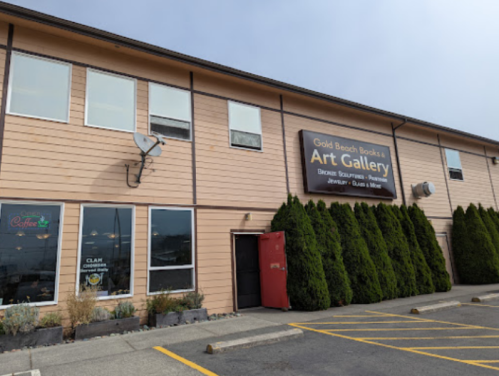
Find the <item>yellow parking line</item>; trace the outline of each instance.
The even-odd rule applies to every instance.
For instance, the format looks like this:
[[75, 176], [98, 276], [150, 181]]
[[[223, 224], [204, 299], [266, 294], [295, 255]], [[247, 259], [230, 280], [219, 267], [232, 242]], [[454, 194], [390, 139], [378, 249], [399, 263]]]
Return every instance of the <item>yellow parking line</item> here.
[[440, 328], [428, 328], [425, 327], [421, 328], [380, 328], [372, 329], [374, 328], [358, 329], [323, 329], [323, 331], [339, 332], [354, 331], [407, 331], [422, 330], [426, 331], [435, 330], [457, 330], [474, 329], [478, 329], [475, 327], [462, 327], [454, 328], [450, 327]]
[[499, 306], [485, 305], [486, 304], [476, 303], [461, 303], [462, 305], [466, 305], [478, 307], [486, 307], [499, 308]]
[[335, 315], [331, 317], [344, 318], [356, 318], [373, 317], [387, 317], [383, 314], [381, 315], [377, 314], [375, 315]]
[[499, 360], [467, 360], [468, 362], [477, 363], [499, 363]]
[[440, 350], [469, 349], [498, 349], [499, 347], [499, 346], [455, 346], [453, 347], [406, 347], [406, 349], [419, 350]]
[[[394, 317], [411, 318], [416, 320], [420, 320], [428, 322], [441, 323], [451, 325], [460, 326], [464, 326], [468, 328], [481, 329], [486, 329], [490, 330], [499, 331], [499, 328], [491, 328], [479, 326], [465, 324], [455, 323], [443, 321], [427, 319], [420, 318], [418, 317], [416, 318], [408, 316], [395, 314], [386, 314], [386, 315]], [[380, 312], [372, 311], [367, 311], [365, 312], [372, 313], [378, 313]]]
[[186, 359], [181, 357], [170, 351], [162, 347], [158, 346], [153, 348], [154, 349], [164, 354], [169, 356], [174, 359], [200, 372], [205, 375], [210, 376], [218, 376], [218, 375], [192, 362]]
[[491, 369], [495, 370], [499, 370], [499, 367], [495, 367], [480, 363], [467, 361], [458, 359], [435, 354], [422, 352], [422, 351], [398, 347], [385, 344], [381, 343], [373, 342], [353, 337], [351, 337], [339, 334], [311, 328], [296, 324], [288, 324], [291, 326], [332, 336], [351, 340], [362, 343], [370, 344], [387, 348], [428, 356], [441, 359], [448, 360], [465, 364], [473, 365], [479, 367]]
[[453, 336], [431, 337], [361, 337], [358, 339], [369, 340], [427, 340], [450, 339], [467, 339], [490, 338], [499, 338], [499, 335], [493, 335], [489, 336]]
[[408, 323], [427, 322], [425, 321], [414, 321], [408, 320], [406, 321], [386, 321], [354, 322], [314, 322], [302, 323], [300, 324], [307, 325], [342, 325], [347, 324], [345, 325], [354, 324], [383, 324], [404, 323]]

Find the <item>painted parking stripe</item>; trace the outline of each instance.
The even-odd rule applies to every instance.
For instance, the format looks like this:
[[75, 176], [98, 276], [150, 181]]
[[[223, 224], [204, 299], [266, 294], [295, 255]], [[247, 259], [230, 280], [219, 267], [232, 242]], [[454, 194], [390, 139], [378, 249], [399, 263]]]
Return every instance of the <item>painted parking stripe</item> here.
[[486, 335], [482, 336], [453, 336], [431, 337], [361, 337], [358, 339], [371, 340], [429, 340], [452, 339], [480, 339], [495, 338], [499, 338], [499, 335]]
[[[363, 329], [365, 328], [359, 329], [323, 329], [324, 331], [337, 332], [350, 332], [355, 331], [359, 332], [366, 331], [423, 331], [444, 330], [469, 330], [471, 329], [476, 330], [476, 327], [456, 327], [458, 328], [450, 327], [418, 327], [416, 328], [369, 328]], [[478, 328], [481, 329], [483, 328]]]
[[218, 376], [218, 375], [192, 362], [162, 347], [158, 346], [153, 348], [154, 349], [164, 354], [169, 356], [174, 359], [190, 367], [191, 368], [196, 370], [205, 375], [210, 376]]
[[471, 349], [499, 349], [499, 346], [453, 346], [449, 347], [405, 347], [406, 349], [419, 350], [450, 350]]
[[408, 323], [427, 322], [425, 321], [417, 321], [408, 320], [404, 321], [380, 321], [358, 322], [316, 322], [302, 323], [298, 323], [296, 324], [311, 325], [346, 325], [353, 324], [357, 325], [370, 324], [385, 324], [404, 323]]

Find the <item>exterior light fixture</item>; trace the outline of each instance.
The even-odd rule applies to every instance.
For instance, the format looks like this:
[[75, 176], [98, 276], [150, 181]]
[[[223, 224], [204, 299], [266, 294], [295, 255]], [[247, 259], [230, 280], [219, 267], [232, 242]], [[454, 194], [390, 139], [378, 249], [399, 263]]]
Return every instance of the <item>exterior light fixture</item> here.
[[246, 213], [245, 218], [246, 221], [251, 221], [252, 219], [252, 213], [250, 212], [251, 213]]
[[433, 183], [429, 182], [424, 182], [414, 185], [412, 185], [412, 188], [413, 194], [415, 198], [419, 198], [428, 197], [435, 193], [435, 187]]

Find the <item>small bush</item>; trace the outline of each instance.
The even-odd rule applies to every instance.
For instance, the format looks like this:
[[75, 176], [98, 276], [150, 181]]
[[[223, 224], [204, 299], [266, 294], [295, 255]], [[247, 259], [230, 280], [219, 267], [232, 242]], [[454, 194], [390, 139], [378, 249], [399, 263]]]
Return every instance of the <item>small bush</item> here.
[[39, 314], [39, 309], [36, 307], [32, 307], [27, 303], [21, 303], [6, 309], [4, 315], [3, 324], [4, 330], [6, 334], [10, 334], [15, 336], [18, 332], [24, 334], [28, 333], [33, 332], [38, 324]]
[[67, 304], [69, 316], [71, 323], [73, 328], [80, 324], [89, 324], [91, 321], [93, 309], [94, 309], [97, 302], [97, 288], [91, 287], [82, 286], [81, 291], [78, 295], [75, 291], [70, 292], [67, 299]]
[[341, 236], [342, 250], [344, 265], [349, 277], [353, 296], [352, 303], [357, 304], [368, 304], [378, 302], [382, 300], [383, 295], [378, 278], [376, 268], [370, 256], [369, 251], [360, 231], [359, 225], [349, 204], [332, 203], [330, 207], [330, 214], [337, 225]]
[[0, 319], [0, 335], [5, 335], [5, 331], [4, 328], [3, 323]]
[[126, 301], [124, 301], [119, 303], [116, 307], [113, 312], [113, 315], [115, 319], [121, 319], [133, 317], [136, 310], [132, 302]]
[[40, 327], [45, 328], [49, 328], [61, 326], [62, 322], [62, 316], [60, 313], [56, 312], [54, 313], [49, 313], [45, 315], [44, 316], [40, 321]]
[[106, 321], [111, 319], [111, 313], [106, 309], [102, 307], [95, 307], [92, 312], [90, 320], [92, 323]]
[[491, 217], [488, 211], [485, 210], [481, 204], [480, 204], [478, 209], [480, 217], [485, 225], [490, 236], [495, 249], [497, 254], [499, 255], [499, 233], [496, 227], [495, 223]]
[[176, 298], [172, 298], [169, 291], [160, 291], [162, 292], [150, 298], [146, 301], [146, 308], [149, 314], [166, 314], [170, 312], [180, 312], [186, 309], [185, 305], [182, 304], [182, 299]]
[[458, 206], [453, 215], [452, 238], [452, 251], [460, 283], [466, 283], [472, 279], [475, 271], [469, 268], [469, 266], [472, 261], [474, 251], [468, 235], [466, 224], [465, 212], [462, 206]]
[[190, 292], [185, 295], [183, 299], [182, 299], [185, 306], [189, 309], [198, 309], [202, 308], [202, 304], [204, 300], [204, 295], [197, 292]]

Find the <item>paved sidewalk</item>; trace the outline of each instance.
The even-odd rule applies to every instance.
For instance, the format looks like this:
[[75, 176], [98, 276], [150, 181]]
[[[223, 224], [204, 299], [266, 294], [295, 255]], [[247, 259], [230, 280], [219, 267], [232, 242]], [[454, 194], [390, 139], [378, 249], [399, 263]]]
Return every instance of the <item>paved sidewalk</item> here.
[[175, 360], [156, 351], [152, 347], [159, 346], [167, 347], [189, 341], [202, 341], [204, 345], [214, 338], [231, 335], [235, 337], [243, 337], [254, 331], [259, 333], [280, 330], [282, 326], [292, 322], [306, 322], [325, 318], [335, 314], [356, 314], [369, 310], [407, 312], [415, 306], [451, 300], [469, 302], [472, 296], [490, 292], [499, 291], [499, 284], [494, 285], [470, 286], [455, 286], [451, 292], [420, 296], [389, 301], [368, 305], [355, 305], [316, 312], [286, 312], [263, 308], [244, 310], [242, 317], [143, 332], [74, 343], [2, 354], [0, 354], [0, 375], [37, 369], [41, 371], [41, 376], [62, 376], [100, 374], [109, 376], [120, 375], [164, 375], [167, 369], [169, 375], [200, 375], [198, 372]]

